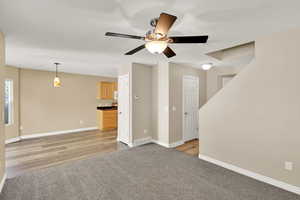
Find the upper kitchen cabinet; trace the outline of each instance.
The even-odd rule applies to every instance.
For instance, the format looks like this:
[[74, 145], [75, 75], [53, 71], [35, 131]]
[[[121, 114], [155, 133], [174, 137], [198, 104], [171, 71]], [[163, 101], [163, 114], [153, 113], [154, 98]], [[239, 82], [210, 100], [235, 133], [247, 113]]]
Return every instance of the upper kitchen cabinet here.
[[118, 86], [117, 82], [113, 82], [114, 92], [118, 91]]
[[114, 94], [116, 90], [117, 86], [116, 87], [117, 83], [115, 82], [108, 82], [102, 81], [98, 83], [98, 93], [97, 98], [100, 99], [113, 100], [114, 98]]

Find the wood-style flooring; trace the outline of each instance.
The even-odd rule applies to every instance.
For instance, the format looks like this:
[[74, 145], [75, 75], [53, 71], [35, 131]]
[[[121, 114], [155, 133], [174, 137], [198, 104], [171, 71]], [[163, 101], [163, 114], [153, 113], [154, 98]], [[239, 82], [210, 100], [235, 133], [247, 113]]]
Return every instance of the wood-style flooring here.
[[25, 140], [18, 142], [6, 145], [6, 170], [8, 178], [14, 177], [22, 174], [25, 172], [35, 169], [48, 167], [74, 160], [82, 159], [90, 156], [97, 155], [120, 150], [121, 149], [127, 148], [127, 146], [116, 141], [117, 134], [116, 131], [102, 132], [98, 130], [93, 131], [88, 131], [77, 133], [45, 137], [42, 138]]
[[187, 154], [194, 156], [198, 156], [199, 152], [199, 140], [197, 139], [193, 140], [192, 140], [185, 143], [184, 144], [177, 147], [176, 146], [176, 150], [181, 151]]
[[[7, 177], [10, 178], [23, 174], [25, 172], [33, 170], [58, 165], [67, 162], [86, 158], [97, 154], [97, 155], [129, 148], [127, 146], [116, 141], [117, 132], [115, 131], [102, 132], [98, 130], [93, 131], [88, 131], [77, 133], [45, 137], [34, 139], [30, 139], [6, 145], [6, 167]], [[193, 140], [175, 148], [177, 150], [196, 157], [199, 153], [199, 140]]]

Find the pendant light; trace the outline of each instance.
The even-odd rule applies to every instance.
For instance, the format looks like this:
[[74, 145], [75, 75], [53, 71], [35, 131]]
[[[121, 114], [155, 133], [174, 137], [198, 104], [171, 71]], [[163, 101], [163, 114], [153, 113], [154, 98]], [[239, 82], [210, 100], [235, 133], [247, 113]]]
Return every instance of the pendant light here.
[[57, 88], [61, 87], [61, 82], [59, 77], [58, 76], [58, 65], [60, 65], [60, 63], [54, 63], [56, 66], [56, 72], [55, 77], [53, 83], [54, 87]]

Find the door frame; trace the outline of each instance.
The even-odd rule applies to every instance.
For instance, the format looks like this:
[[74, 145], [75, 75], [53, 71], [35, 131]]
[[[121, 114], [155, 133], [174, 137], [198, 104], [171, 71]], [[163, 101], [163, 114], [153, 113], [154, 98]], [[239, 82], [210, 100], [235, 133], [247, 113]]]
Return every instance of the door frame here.
[[[132, 91], [131, 82], [132, 84], [130, 73], [126, 73], [128, 74], [119, 75], [118, 78], [118, 94], [119, 92], [119, 78], [126, 77], [128, 77], [128, 87], [129, 95], [128, 93], [129, 100], [129, 110], [128, 108], [129, 114], [128, 112], [129, 117], [128, 121], [129, 125], [128, 124], [129, 130], [128, 129], [129, 136], [129, 140], [127, 145], [129, 146], [131, 145], [133, 141], [132, 130], [132, 102], [132, 97], [131, 95]], [[120, 141], [119, 134], [119, 124], [117, 128], [118, 129], [117, 134], [117, 141]], [[119, 115], [119, 109], [118, 111], [118, 117]], [[119, 101], [118, 99], [118, 103], [119, 105]], [[119, 98], [119, 93], [118, 96]]]
[[[184, 97], [185, 92], [183, 91], [185, 91], [184, 87], [185, 89], [184, 80], [187, 79], [192, 79], [197, 81], [198, 89], [198, 97], [197, 106], [199, 110], [200, 100], [200, 81], [198, 76], [186, 75], [184, 75], [182, 79], [182, 138], [183, 142], [185, 142], [187, 141], [186, 137], [185, 128], [185, 113], [184, 115], [185, 111], [184, 109], [185, 105]], [[197, 138], [199, 138], [199, 133], [198, 131]], [[198, 127], [199, 125], [199, 121], [198, 122]], [[198, 129], [199, 131], [199, 126]], [[197, 118], [199, 119], [199, 117]]]

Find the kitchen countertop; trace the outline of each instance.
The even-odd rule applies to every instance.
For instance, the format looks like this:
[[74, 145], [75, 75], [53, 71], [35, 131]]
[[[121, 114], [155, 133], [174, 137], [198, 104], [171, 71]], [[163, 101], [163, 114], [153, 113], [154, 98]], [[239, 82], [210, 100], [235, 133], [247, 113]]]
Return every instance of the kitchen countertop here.
[[118, 107], [116, 106], [105, 106], [103, 107], [99, 106], [98, 105], [97, 110], [117, 110]]

